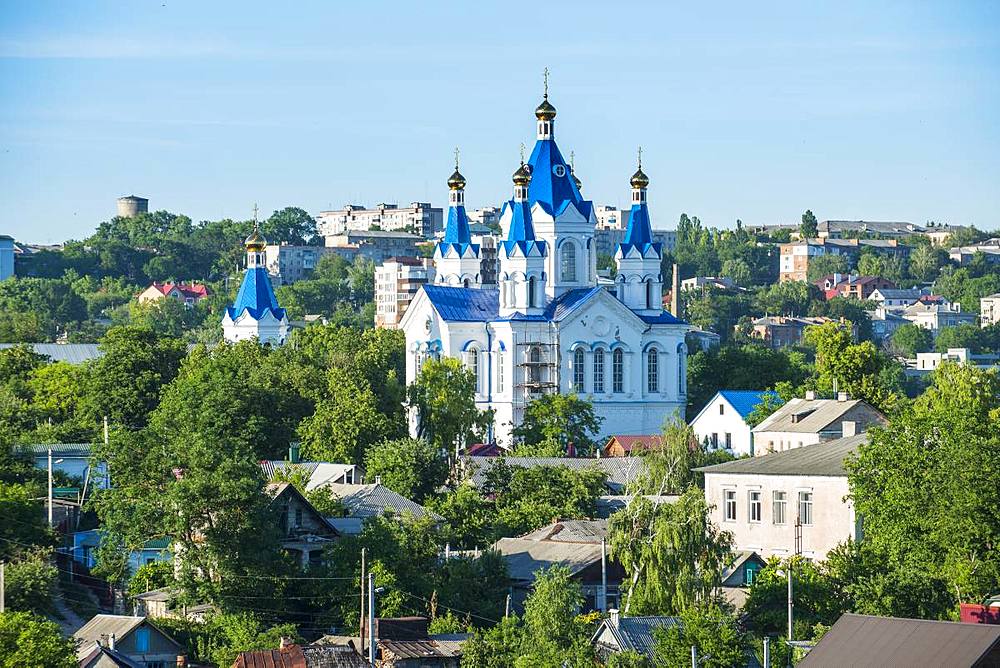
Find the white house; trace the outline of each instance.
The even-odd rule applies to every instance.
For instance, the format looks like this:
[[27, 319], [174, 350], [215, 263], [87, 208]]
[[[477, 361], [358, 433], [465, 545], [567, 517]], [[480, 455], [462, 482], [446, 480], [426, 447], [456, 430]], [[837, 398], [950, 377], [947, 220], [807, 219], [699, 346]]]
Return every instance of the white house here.
[[813, 392], [806, 392], [806, 398], [793, 398], [753, 429], [754, 456], [761, 456], [863, 433], [872, 424], [884, 424], [887, 420], [883, 414], [862, 400], [851, 400], [846, 393], [839, 393], [837, 399], [816, 399]]
[[[445, 235], [435, 250], [436, 284], [422, 286], [400, 322], [407, 339], [406, 379], [412, 383], [427, 359], [448, 356], [461, 359], [476, 377], [476, 405], [496, 412], [490, 439], [505, 447], [512, 446], [512, 428], [521, 423], [527, 403], [547, 393], [576, 393], [592, 401], [597, 415], [604, 419], [599, 438], [612, 434], [658, 432], [666, 417], [683, 412], [686, 402], [686, 324], [662, 309], [662, 245], [653, 239], [646, 199], [649, 180], [640, 167], [630, 179], [632, 204], [627, 231], [616, 252], [617, 273], [613, 286], [598, 285], [594, 205], [581, 196], [579, 183], [554, 142], [554, 121], [556, 111], [546, 97], [536, 110], [537, 138], [530, 159], [513, 173], [513, 198], [502, 205], [500, 222], [504, 237], [498, 244], [499, 274], [497, 287], [484, 285], [480, 271], [480, 247], [472, 242], [464, 202], [465, 178], [456, 170], [449, 179], [450, 205]], [[411, 429], [419, 430], [419, 416], [414, 415]]]
[[766, 396], [778, 397], [774, 391], [745, 390], [722, 390], [717, 393], [690, 423], [699, 441], [706, 444], [710, 450], [725, 449], [737, 455], [753, 455], [753, 436], [751, 427], [747, 424], [746, 420], [755, 407], [764, 402]]
[[807, 446], [762, 457], [745, 458], [697, 469], [705, 474], [705, 496], [712, 508], [711, 519], [720, 529], [733, 534], [733, 551], [753, 551], [764, 557], [788, 557], [796, 552], [796, 522], [800, 523], [800, 549], [803, 557], [820, 561], [837, 545], [849, 539], [859, 540], [862, 536], [861, 524], [850, 499], [847, 474], [842, 463], [866, 441], [866, 436], [861, 434], [825, 443]]

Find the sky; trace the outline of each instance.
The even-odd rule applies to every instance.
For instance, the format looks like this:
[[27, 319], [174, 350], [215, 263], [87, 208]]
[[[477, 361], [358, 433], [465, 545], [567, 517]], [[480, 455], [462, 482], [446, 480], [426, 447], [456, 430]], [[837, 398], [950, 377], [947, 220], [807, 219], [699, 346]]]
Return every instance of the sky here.
[[807, 207], [819, 218], [974, 224], [985, 230], [1000, 228], [1000, 2], [681, 3], [575, 2], [227, 2], [31, 1], [0, 4], [0, 232], [26, 242], [47, 243], [83, 238], [114, 215], [116, 197], [132, 193], [150, 198], [150, 208], [186, 214], [195, 220], [248, 219], [256, 202], [264, 212], [295, 205], [312, 213], [350, 203], [430, 201], [445, 206], [455, 146], [460, 147], [469, 207], [496, 206], [509, 197], [520, 144], [534, 142], [534, 107], [541, 101], [543, 68], [550, 69], [550, 99], [557, 108], [556, 137], [564, 156], [573, 151], [585, 196], [600, 204], [627, 205], [637, 146], [642, 146], [654, 227], [672, 229], [683, 211], [717, 227], [796, 222]]

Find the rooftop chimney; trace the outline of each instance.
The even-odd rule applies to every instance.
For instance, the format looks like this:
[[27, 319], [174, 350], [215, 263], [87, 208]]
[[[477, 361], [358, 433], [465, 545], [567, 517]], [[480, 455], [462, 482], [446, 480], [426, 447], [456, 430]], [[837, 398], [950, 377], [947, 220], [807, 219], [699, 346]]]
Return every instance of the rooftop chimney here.
[[680, 280], [679, 277], [679, 267], [677, 263], [674, 262], [672, 272], [671, 295], [671, 312], [675, 317], [680, 318], [679, 307]]
[[116, 649], [116, 637], [114, 633], [109, 635], [108, 642], [108, 647], [111, 651]]
[[619, 618], [619, 610], [616, 608], [612, 608], [608, 610], [611, 625], [617, 628], [619, 625], [620, 616]]
[[810, 401], [816, 400], [815, 399], [815, 391], [811, 390], [809, 390], [805, 392], [805, 400]]
[[290, 646], [294, 644], [292, 638], [285, 636], [281, 636], [280, 641], [279, 648], [285, 648]]
[[187, 664], [186, 655], [177, 655], [176, 660], [176, 668], [186, 668]]
[[844, 402], [848, 401], [849, 397], [848, 393], [846, 392], [838, 392], [837, 396], [837, 400], [840, 402]]

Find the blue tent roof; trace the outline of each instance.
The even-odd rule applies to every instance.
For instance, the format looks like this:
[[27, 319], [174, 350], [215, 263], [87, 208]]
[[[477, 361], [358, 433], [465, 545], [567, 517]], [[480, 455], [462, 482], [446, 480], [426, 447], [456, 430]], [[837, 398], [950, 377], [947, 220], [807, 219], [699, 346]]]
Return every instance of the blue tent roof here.
[[259, 320], [263, 315], [265, 311], [270, 310], [276, 319], [280, 320], [285, 317], [285, 310], [279, 306], [277, 301], [266, 269], [262, 267], [256, 267], [247, 270], [234, 304], [226, 309], [232, 320], [236, 320], [246, 310], [254, 319]]
[[632, 247], [636, 247], [643, 255], [650, 248], [654, 248], [658, 255], [662, 255], [662, 244], [653, 241], [650, 219], [646, 203], [639, 203], [632, 206], [629, 216], [629, 220], [625, 235], [619, 248], [624, 256]]
[[464, 205], [449, 207], [448, 214], [443, 242], [448, 243], [471, 243], [471, 236], [468, 219]]
[[536, 241], [529, 202], [511, 200], [504, 203], [501, 216], [509, 206], [512, 216], [506, 240], [501, 242], [509, 256], [515, 246], [519, 247], [526, 256], [532, 246], [537, 245], [542, 255], [546, 253], [546, 245], [544, 241]]
[[[536, 202], [542, 203], [551, 215], [559, 214], [570, 201], [580, 207], [583, 199], [572, 178], [568, 164], [563, 158], [554, 140], [548, 139], [538, 139], [528, 162], [531, 169], [531, 179], [528, 192], [529, 200], [532, 204]], [[561, 166], [562, 177], [553, 171]], [[584, 211], [585, 215], [590, 212]]]
[[720, 390], [718, 394], [726, 399], [741, 416], [745, 419], [759, 404], [763, 403], [765, 396], [778, 397], [777, 393], [771, 390]]

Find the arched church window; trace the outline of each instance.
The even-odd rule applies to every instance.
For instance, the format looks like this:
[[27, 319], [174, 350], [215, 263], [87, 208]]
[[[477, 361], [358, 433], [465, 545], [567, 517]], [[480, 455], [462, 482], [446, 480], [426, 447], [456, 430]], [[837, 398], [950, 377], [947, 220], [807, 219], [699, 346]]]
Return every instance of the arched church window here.
[[541, 383], [541, 351], [539, 347], [534, 346], [529, 349], [529, 358], [528, 371], [529, 383], [536, 386]]
[[605, 351], [599, 348], [594, 351], [593, 356], [593, 393], [604, 393]]
[[465, 352], [465, 364], [468, 370], [472, 372], [475, 380], [475, 389], [478, 394], [479, 392], [480, 385], [479, 378], [479, 357], [478, 350], [474, 349], [471, 349]]
[[561, 250], [561, 277], [562, 281], [573, 282], [577, 281], [576, 274], [576, 245], [571, 242], [563, 243]]
[[652, 279], [646, 279], [646, 309], [652, 309], [656, 308], [654, 290], [654, 285]]
[[535, 307], [536, 303], [536, 299], [535, 294], [536, 290], [535, 286], [536, 284], [535, 277], [529, 277], [528, 284], [528, 307]]
[[624, 357], [622, 349], [613, 350], [612, 357], [612, 364], [613, 386], [612, 390], [615, 394], [624, 392]]
[[573, 362], [573, 391], [581, 394], [584, 390], [585, 378], [585, 355], [583, 349], [579, 348], [574, 351]]
[[470, 282], [468, 278], [465, 278], [463, 281], [463, 287], [468, 288], [470, 287]]
[[659, 351], [654, 346], [647, 351], [647, 391], [650, 393], [659, 393]]
[[685, 343], [680, 343], [677, 348], [678, 362], [678, 393], [681, 395], [685, 395], [687, 386], [686, 371], [687, 364], [686, 355], [687, 351]]

